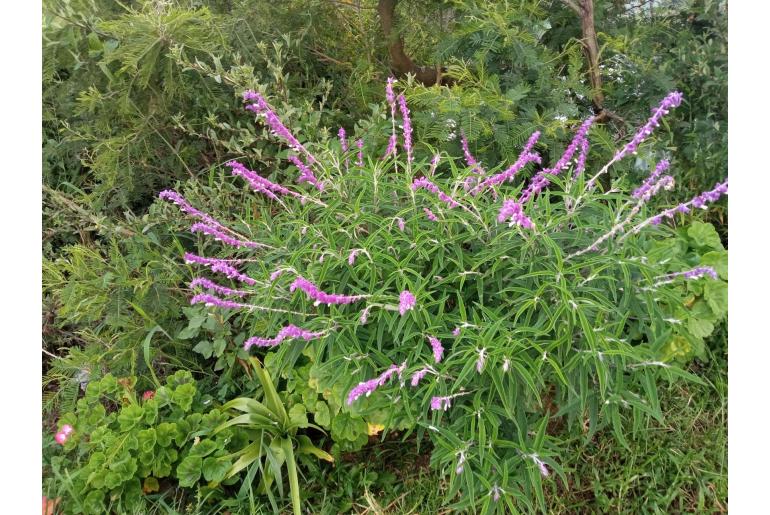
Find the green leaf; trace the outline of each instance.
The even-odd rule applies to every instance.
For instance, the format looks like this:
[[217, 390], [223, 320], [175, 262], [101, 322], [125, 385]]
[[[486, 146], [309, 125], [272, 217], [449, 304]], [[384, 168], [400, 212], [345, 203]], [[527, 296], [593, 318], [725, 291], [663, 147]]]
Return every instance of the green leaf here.
[[225, 479], [227, 473], [231, 466], [230, 461], [226, 458], [207, 457], [203, 462], [202, 467], [202, 472], [203, 476], [206, 481], [212, 481], [218, 483]]
[[213, 351], [213, 347], [210, 341], [202, 340], [192, 348], [193, 351], [202, 355], [206, 359], [211, 358]]
[[193, 399], [196, 393], [196, 386], [190, 382], [177, 386], [172, 395], [172, 401], [179, 406], [186, 412], [190, 410], [192, 406]]
[[726, 283], [719, 281], [709, 281], [704, 288], [704, 296], [708, 305], [714, 314], [720, 318], [727, 314], [728, 310], [728, 287]]
[[148, 428], [137, 433], [139, 448], [140, 452], [150, 453], [153, 449], [157, 441], [156, 428]]
[[188, 456], [181, 462], [177, 468], [177, 477], [179, 480], [179, 485], [183, 487], [191, 487], [195, 485], [201, 477], [203, 459], [199, 456]]
[[197, 445], [193, 445], [189, 452], [189, 456], [192, 457], [196, 456], [200, 457], [204, 457], [210, 454], [216, 450], [218, 446], [214, 440], [207, 439], [200, 441]]
[[118, 416], [118, 421], [120, 424], [121, 431], [126, 432], [138, 425], [142, 420], [144, 416], [144, 410], [139, 406], [135, 404], [132, 404], [124, 408], [123, 408]]
[[708, 336], [712, 333], [714, 329], [714, 325], [710, 321], [702, 319], [694, 318], [690, 318], [688, 321], [687, 327], [691, 334], [696, 337], [700, 338], [704, 338]]
[[331, 421], [329, 408], [325, 401], [318, 401], [315, 408], [314, 419], [317, 424], [323, 427], [328, 429]]
[[718, 250], [724, 250], [720, 238], [713, 225], [695, 220], [688, 229], [687, 233], [697, 247]]

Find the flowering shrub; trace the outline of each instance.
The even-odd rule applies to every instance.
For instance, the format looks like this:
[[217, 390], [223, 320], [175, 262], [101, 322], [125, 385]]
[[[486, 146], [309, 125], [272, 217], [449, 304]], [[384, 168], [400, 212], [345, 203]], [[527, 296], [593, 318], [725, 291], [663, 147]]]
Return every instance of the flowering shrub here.
[[662, 351], [689, 308], [682, 295], [682, 284], [697, 284], [696, 294], [720, 276], [712, 264], [692, 261], [702, 254], [675, 253], [662, 257], [660, 250], [676, 237], [675, 222], [685, 220], [694, 208], [706, 208], [727, 192], [727, 181], [661, 214], [647, 211], [649, 198], [676, 185], [663, 162], [630, 194], [606, 183], [608, 170], [636, 151], [683, 98], [671, 92], [654, 111], [650, 119], [604, 168], [589, 176], [585, 166], [593, 117], [584, 121], [562, 157], [551, 167], [536, 168], [529, 182], [519, 177], [543, 162], [536, 149], [539, 133], [533, 134], [511, 166], [481, 166], [463, 143], [465, 166], [446, 155], [423, 155], [413, 136], [406, 102], [389, 81], [385, 90], [394, 129], [384, 153], [370, 141], [349, 143], [341, 130], [339, 143], [323, 149], [299, 142], [258, 92], [246, 92], [247, 108], [291, 149], [288, 159], [299, 170], [295, 184], [278, 184], [238, 161], [227, 166], [265, 201], [246, 205], [237, 222], [226, 223], [171, 190], [159, 195], [177, 205], [193, 222], [192, 230], [201, 234], [197, 253], [187, 252], [184, 261], [209, 277], [194, 278], [192, 302], [237, 315], [249, 338], [243, 340], [244, 352], [263, 355], [269, 368], [304, 370], [308, 387], [324, 397], [307, 396], [306, 408], [337, 442], [365, 444], [365, 430], [372, 425], [428, 433], [435, 446], [431, 463], [449, 477], [448, 501], [456, 509], [515, 511], [545, 507], [542, 482], [563, 475], [554, 423], [590, 435], [608, 425], [623, 444], [622, 419], [661, 419], [655, 386], [660, 379], [695, 378], [670, 362], [671, 355]]

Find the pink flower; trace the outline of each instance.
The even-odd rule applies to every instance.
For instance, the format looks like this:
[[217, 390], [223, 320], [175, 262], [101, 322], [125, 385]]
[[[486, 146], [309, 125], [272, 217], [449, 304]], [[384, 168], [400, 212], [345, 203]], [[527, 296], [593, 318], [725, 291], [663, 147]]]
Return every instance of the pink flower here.
[[438, 218], [431, 210], [427, 208], [423, 208], [424, 211], [429, 220], [433, 221], [434, 222], [438, 222]]
[[155, 397], [155, 391], [150, 390], [143, 392], [142, 398], [145, 402], [146, 401]]
[[70, 435], [74, 430], [72, 426], [66, 423], [55, 435], [55, 440], [59, 445], [64, 445], [69, 438]]
[[441, 361], [443, 355], [444, 349], [440, 341], [435, 337], [431, 336], [428, 338], [430, 344], [432, 348], [433, 353], [435, 362], [438, 363]]
[[399, 312], [402, 316], [409, 310], [413, 309], [416, 303], [416, 299], [412, 293], [407, 290], [401, 292], [399, 299]]

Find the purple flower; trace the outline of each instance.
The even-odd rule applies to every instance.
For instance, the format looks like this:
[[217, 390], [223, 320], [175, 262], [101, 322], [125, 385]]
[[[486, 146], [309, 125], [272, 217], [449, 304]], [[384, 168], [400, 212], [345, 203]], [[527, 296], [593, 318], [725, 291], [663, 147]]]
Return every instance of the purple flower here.
[[460, 335], [461, 331], [460, 327], [455, 327], [453, 331], [452, 330], [452, 335], [456, 337]]
[[395, 156], [397, 152], [396, 147], [397, 139], [395, 133], [390, 135], [388, 146], [385, 153], [381, 159], [383, 160], [390, 156], [391, 154]]
[[549, 475], [549, 471], [545, 463], [541, 460], [539, 458], [537, 454], [531, 454], [529, 456], [538, 467], [542, 476], [544, 477], [548, 477]]
[[541, 163], [541, 158], [538, 154], [530, 153], [520, 155], [516, 162], [503, 172], [492, 176], [483, 181], [468, 192], [472, 195], [476, 195], [485, 188], [495, 186], [501, 184], [506, 181], [511, 181], [518, 172], [527, 164], [531, 162]]
[[685, 271], [672, 273], [662, 276], [663, 280], [656, 283], [658, 285], [667, 283], [678, 277], [682, 277], [693, 280], [698, 279], [707, 275], [714, 279], [718, 279], [718, 275], [714, 268], [707, 266], [700, 267], [697, 267], [693, 269]]
[[432, 159], [430, 165], [429, 173], [427, 174], [432, 177], [436, 169], [440, 159], [440, 154], [436, 154]]
[[398, 99], [403, 122], [404, 146], [407, 153], [407, 161], [409, 162], [413, 161], [412, 150], [412, 129], [409, 110], [405, 98], [403, 94], [399, 94]]
[[436, 396], [432, 397], [431, 402], [431, 410], [442, 410], [446, 411], [447, 409], [451, 407], [451, 404], [455, 398], [460, 396], [467, 395], [468, 392], [464, 392], [460, 391], [462, 392], [447, 396]]
[[439, 363], [443, 356], [444, 349], [440, 341], [435, 336], [430, 336], [428, 339], [432, 349], [435, 363]]
[[416, 303], [416, 299], [412, 293], [407, 290], [405, 290], [400, 293], [399, 300], [399, 312], [402, 317], [407, 311], [408, 311], [414, 308]]
[[287, 339], [301, 339], [308, 341], [323, 336], [324, 332], [311, 332], [300, 328], [294, 325], [290, 324], [281, 329], [274, 338], [250, 337], [244, 344], [244, 349], [248, 350], [251, 346], [266, 347], [270, 347], [275, 346]]
[[461, 130], [461, 143], [466, 163], [467, 163], [468, 167], [472, 167], [472, 172], [476, 174], [483, 175], [485, 174], [485, 170], [480, 166], [474, 156], [470, 152], [467, 139], [464, 133]]
[[512, 199], [508, 199], [503, 202], [503, 205], [500, 210], [497, 219], [499, 223], [502, 223], [510, 218], [510, 225], [517, 225], [527, 229], [533, 228], [534, 224], [529, 217], [526, 216], [523, 211], [523, 206], [518, 202]]
[[387, 370], [377, 377], [360, 383], [349, 392], [347, 400], [347, 404], [350, 405], [356, 400], [363, 395], [369, 396], [373, 392], [379, 387], [384, 385], [393, 375], [398, 374], [400, 378], [408, 363], [404, 362], [400, 366], [393, 364]]
[[647, 193], [650, 191], [660, 175], [669, 168], [670, 164], [668, 160], [664, 159], [657, 163], [655, 168], [640, 187], [635, 190], [632, 195], [634, 198], [641, 199]]
[[159, 198], [161, 199], [170, 201], [175, 204], [184, 212], [195, 218], [202, 220], [210, 226], [215, 227], [221, 230], [227, 230], [227, 228], [222, 224], [209, 215], [191, 206], [187, 200], [181, 195], [175, 191], [171, 190], [165, 190], [159, 193]]
[[505, 491], [501, 488], [495, 483], [493, 487], [490, 491], [490, 495], [492, 496], [494, 502], [498, 502], [500, 499], [502, 493]]
[[451, 402], [453, 398], [452, 396], [443, 396], [445, 397], [438, 396], [434, 396], [431, 400], [431, 409], [435, 411], [438, 410], [442, 410], [446, 411], [451, 406]]
[[349, 296], [334, 294], [329, 294], [320, 290], [316, 285], [301, 276], [297, 276], [293, 283], [290, 286], [290, 292], [294, 292], [297, 288], [306, 293], [310, 298], [316, 301], [316, 305], [321, 304], [349, 304], [367, 297], [363, 295]]
[[412, 387], [416, 387], [426, 374], [430, 372], [430, 368], [424, 368], [417, 371], [412, 375], [411, 380], [411, 385]]
[[221, 273], [228, 277], [253, 286], [256, 284], [256, 280], [241, 273], [230, 264], [231, 261], [221, 259], [201, 257], [187, 252], [184, 257], [186, 263], [190, 264], [195, 263], [207, 266], [214, 272]]
[[236, 290], [218, 284], [206, 278], [200, 277], [195, 277], [188, 286], [192, 289], [199, 287], [207, 288], [223, 295], [231, 295], [243, 297], [250, 294], [249, 292], [241, 290]]
[[451, 208], [459, 206], [458, 202], [448, 195], [444, 193], [433, 183], [425, 177], [423, 177], [414, 180], [411, 186], [412, 190], [416, 191], [421, 188], [423, 188], [437, 195], [440, 200], [445, 203]]
[[199, 232], [211, 236], [216, 240], [228, 245], [238, 248], [242, 247], [253, 248], [266, 247], [266, 245], [251, 241], [238, 239], [226, 234], [218, 228], [199, 222], [192, 225], [190, 229], [192, 233]]
[[356, 142], [356, 145], [359, 150], [357, 156], [357, 160], [356, 165], [360, 167], [364, 167], [363, 159], [363, 155], [362, 151], [363, 147], [363, 140], [359, 138]]
[[486, 350], [487, 349], [483, 348], [478, 350], [478, 356], [476, 362], [476, 369], [478, 373], [481, 373], [484, 367], [486, 360]]
[[386, 85], [386, 99], [389, 105], [394, 117], [395, 113], [395, 96], [392, 85], [397, 81], [394, 77], [388, 77]]
[[210, 294], [201, 293], [196, 295], [191, 298], [190, 302], [192, 305], [202, 303], [208, 307], [218, 307], [228, 309], [235, 309], [249, 307], [248, 305], [225, 299], [220, 298]]
[[403, 232], [405, 228], [405, 222], [403, 218], [397, 217], [395, 219], [399, 228], [399, 230]]
[[579, 146], [583, 149], [583, 143], [587, 138], [587, 134], [596, 117], [592, 116], [583, 122], [570, 143], [562, 155], [553, 168], [547, 168], [542, 170], [531, 179], [529, 185], [522, 193], [519, 199], [519, 203], [524, 204], [531, 198], [537, 195], [544, 188], [550, 184], [550, 180], [546, 177], [549, 175], [557, 175], [568, 166]]
[[676, 207], [665, 210], [658, 214], [638, 224], [629, 232], [624, 235], [619, 241], [621, 241], [631, 234], [637, 234], [641, 229], [647, 225], [657, 225], [661, 223], [664, 217], [672, 218], [676, 212], [685, 213], [689, 212], [689, 205], [698, 208], [707, 209], [707, 204], [715, 202], [723, 195], [728, 195], [728, 181], [726, 178], [724, 183], [717, 183], [713, 189], [696, 196], [688, 202], [680, 204]]
[[303, 153], [307, 158], [309, 163], [313, 164], [317, 161], [314, 156], [307, 151], [283, 124], [279, 118], [269, 106], [265, 100], [259, 93], [252, 91], [248, 91], [243, 94], [246, 101], [256, 100], [255, 104], [246, 105], [246, 109], [254, 112], [259, 115], [264, 116], [267, 124], [274, 135], [285, 140], [291, 148], [298, 152]]
[[458, 475], [462, 474], [466, 460], [465, 452], [464, 451], [460, 451], [456, 454], [458, 455], [458, 459], [455, 472]]
[[586, 136], [581, 143], [581, 148], [580, 153], [577, 160], [576, 168], [573, 174], [573, 177], [577, 177], [579, 175], [584, 172], [585, 169], [587, 156], [589, 151], [590, 143]]
[[236, 161], [230, 161], [225, 165], [232, 168], [231, 173], [235, 176], [241, 176], [249, 183], [250, 187], [256, 191], [264, 194], [274, 200], [278, 200], [276, 194], [289, 195], [297, 197], [302, 197], [299, 193], [290, 190], [280, 185], [274, 183], [262, 177], [254, 171], [250, 170], [240, 163]]
[[338, 131], [338, 135], [340, 142], [342, 150], [342, 152], [347, 152], [348, 150], [348, 145], [346, 136], [346, 132], [344, 128], [340, 127]]
[[429, 209], [427, 208], [423, 208], [424, 211], [427, 217], [430, 221], [437, 222], [439, 221], [438, 217]]
[[270, 282], [274, 282], [287, 270], [285, 269], [277, 269], [271, 274], [269, 278]]
[[319, 191], [323, 191], [324, 187], [323, 183], [319, 182], [313, 173], [311, 169], [296, 156], [290, 155], [287, 159], [293, 163], [300, 171], [300, 176], [297, 180], [298, 183], [307, 182], [311, 184], [316, 187]]
[[616, 161], [632, 153], [636, 153], [638, 147], [653, 131], [658, 126], [660, 121], [664, 115], [668, 114], [671, 108], [677, 107], [681, 104], [683, 97], [681, 92], [673, 91], [663, 99], [658, 107], [652, 109], [652, 115], [647, 122], [636, 134], [632, 140], [622, 149], [616, 153], [613, 159]]

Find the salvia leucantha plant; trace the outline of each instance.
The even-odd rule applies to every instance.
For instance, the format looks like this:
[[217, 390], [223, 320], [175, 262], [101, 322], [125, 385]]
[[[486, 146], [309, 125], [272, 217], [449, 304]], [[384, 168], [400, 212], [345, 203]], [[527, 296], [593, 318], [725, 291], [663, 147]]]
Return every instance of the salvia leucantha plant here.
[[[301, 143], [275, 114], [261, 93], [245, 92], [246, 107], [290, 148], [288, 160], [298, 169], [296, 184], [277, 184], [237, 160], [226, 166], [263, 200], [248, 221], [228, 224], [199, 208], [173, 190], [159, 195], [177, 205], [192, 222], [191, 230], [222, 247], [213, 255], [185, 254], [185, 262], [206, 274], [192, 280], [192, 303], [240, 314], [251, 335], [243, 345], [251, 353], [275, 352], [285, 362], [303, 353], [314, 358], [314, 384], [336, 409], [395, 428], [429, 435], [434, 447], [431, 463], [447, 477], [446, 501], [459, 510], [511, 512], [546, 510], [542, 484], [557, 476], [567, 483], [560, 461], [558, 436], [566, 427], [587, 438], [607, 426], [625, 446], [628, 419], [636, 431], [662, 416], [655, 387], [661, 380], [698, 379], [655, 354], [652, 343], [669, 335], [674, 320], [659, 306], [678, 297], [672, 290], [685, 282], [714, 280], [714, 269], [670, 260], [652, 262], [643, 251], [653, 241], [672, 237], [675, 224], [727, 194], [727, 180], [670, 209], [654, 213], [647, 202], [659, 192], [676, 187], [667, 161], [661, 161], [639, 187], [628, 193], [607, 182], [609, 170], [635, 152], [683, 99], [679, 92], [670, 92], [654, 110], [648, 122], [597, 172], [585, 170], [593, 117], [584, 121], [558, 162], [546, 168], [536, 150], [539, 131], [531, 135], [514, 164], [485, 169], [463, 144], [465, 167], [444, 154], [417, 159], [405, 96], [394, 94], [392, 78], [385, 88], [393, 129], [385, 152], [373, 152], [374, 142], [348, 139], [344, 130], [328, 149]], [[647, 330], [645, 343], [631, 342], [624, 338], [631, 316], [637, 324], [641, 315]], [[519, 179], [529, 167], [533, 173], [528, 181]]]

